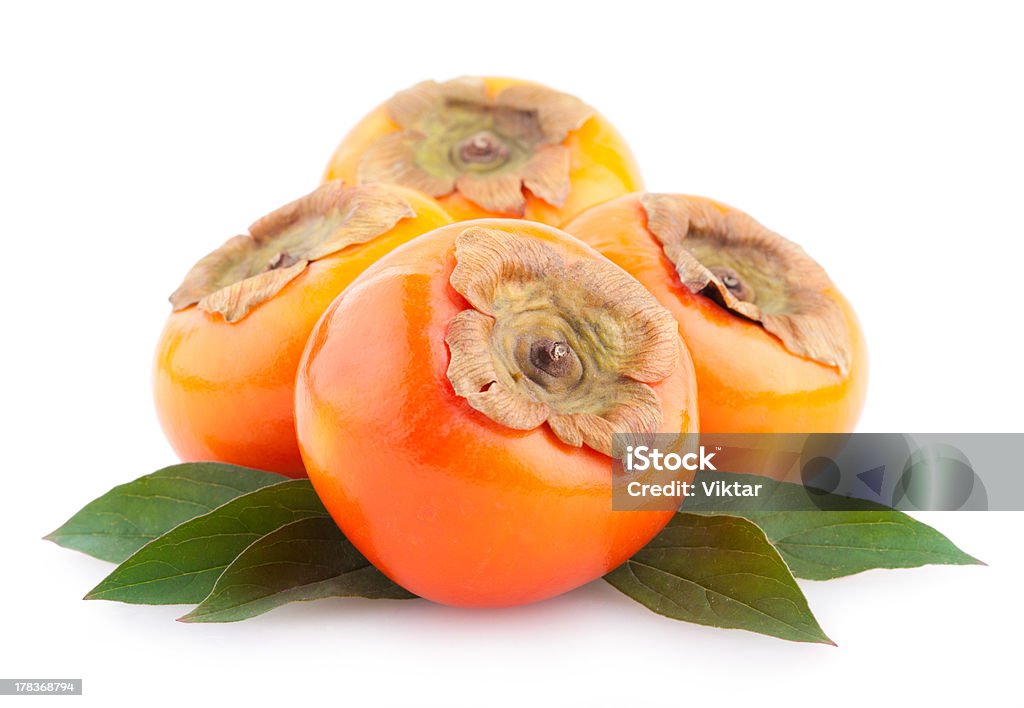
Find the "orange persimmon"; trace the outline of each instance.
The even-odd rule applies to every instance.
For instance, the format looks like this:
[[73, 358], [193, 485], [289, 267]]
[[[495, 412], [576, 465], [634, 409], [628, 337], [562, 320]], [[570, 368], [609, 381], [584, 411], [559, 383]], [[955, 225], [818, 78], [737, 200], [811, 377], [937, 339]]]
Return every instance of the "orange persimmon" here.
[[332, 304], [313, 332], [300, 366], [296, 390], [296, 432], [311, 482], [343, 532], [374, 565], [406, 589], [434, 601], [459, 606], [501, 606], [549, 598], [604, 575], [645, 545], [671, 519], [673, 511], [613, 510], [613, 433], [695, 433], [697, 420], [694, 373], [674, 319], [639, 283], [582, 243], [551, 227], [526, 221], [489, 219], [447, 225], [389, 254], [369, 269]]
[[347, 187], [335, 181], [255, 222], [247, 235], [235, 237], [197, 263], [170, 299], [174, 308], [160, 337], [155, 361], [154, 392], [160, 423], [173, 448], [184, 461], [222, 461], [300, 477], [305, 475], [294, 432], [294, 383], [298, 363], [310, 331], [334, 298], [368, 266], [396, 247], [452, 220], [432, 199], [411, 190], [385, 185]]
[[586, 211], [564, 227], [638, 279], [675, 315], [695, 365], [700, 399], [700, 432], [724, 433], [765, 432], [851, 432], [856, 425], [866, 394], [867, 360], [864, 340], [854, 311], [822, 269], [803, 250], [736, 209], [699, 197], [640, 193], [624, 197]]
[[456, 220], [509, 215], [557, 226], [588, 207], [642, 188], [640, 173], [627, 144], [606, 119], [577, 98], [539, 85], [515, 79], [465, 77], [444, 82], [425, 81], [399, 93], [367, 115], [343, 140], [330, 161], [325, 179], [342, 179], [349, 183], [397, 183], [433, 195]]

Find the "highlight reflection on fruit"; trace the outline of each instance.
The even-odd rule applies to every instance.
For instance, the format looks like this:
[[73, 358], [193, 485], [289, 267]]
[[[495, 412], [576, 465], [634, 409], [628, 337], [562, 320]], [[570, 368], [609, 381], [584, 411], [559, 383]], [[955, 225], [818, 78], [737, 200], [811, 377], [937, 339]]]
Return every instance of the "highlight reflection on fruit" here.
[[557, 226], [588, 207], [642, 188], [640, 173], [625, 141], [601, 115], [577, 98], [540, 85], [512, 79], [465, 77], [440, 83], [428, 80], [400, 92], [368, 115], [344, 138], [330, 162], [325, 179], [342, 179], [349, 183], [394, 183], [417, 189], [437, 199], [456, 220], [495, 216], [515, 216]]
[[159, 418], [167, 438], [183, 461], [225, 461], [299, 477], [305, 475], [294, 432], [294, 381], [300, 356], [312, 327], [334, 298], [365, 268], [396, 247], [425, 232], [452, 221], [434, 201], [409, 189], [382, 185], [346, 187], [341, 182], [332, 182], [255, 222], [247, 235], [236, 236], [197, 263], [170, 299], [174, 309], [159, 340], [154, 373], [154, 392]]
[[526, 603], [562, 593], [607, 573], [644, 545], [669, 521], [673, 512], [613, 511], [611, 448], [613, 432], [697, 432], [695, 379], [674, 319], [638, 282], [578, 241], [550, 227], [522, 221], [493, 219], [448, 225], [417, 239], [374, 264], [333, 303], [313, 332], [300, 367], [296, 391], [296, 421], [301, 451], [315, 489], [344, 533], [374, 565], [412, 593], [455, 606], [493, 606]]
[[568, 232], [584, 241], [638, 279], [676, 318], [697, 370], [702, 432], [848, 432], [854, 429], [865, 398], [867, 374], [866, 347], [854, 312], [824, 271], [802, 249], [733, 208], [700, 197], [641, 193], [623, 197], [586, 211], [565, 227]]

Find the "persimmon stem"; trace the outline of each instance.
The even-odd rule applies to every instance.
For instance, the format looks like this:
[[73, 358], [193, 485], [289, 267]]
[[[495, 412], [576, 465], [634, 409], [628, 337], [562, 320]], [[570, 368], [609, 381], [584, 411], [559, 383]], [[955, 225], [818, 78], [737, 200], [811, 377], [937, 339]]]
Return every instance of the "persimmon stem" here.
[[735, 269], [727, 266], [712, 266], [708, 268], [736, 298], [742, 301], [749, 302], [754, 302], [754, 291], [739, 274]]
[[481, 131], [471, 136], [458, 145], [458, 153], [460, 160], [465, 163], [471, 163], [484, 164], [493, 162], [499, 159], [504, 159], [508, 157], [509, 151], [502, 141], [489, 131]]
[[566, 341], [557, 341], [546, 338], [542, 338], [532, 342], [530, 350], [530, 359], [532, 364], [546, 373], [553, 377], [563, 377], [569, 374], [573, 369], [573, 357], [569, 356], [571, 351]]
[[268, 262], [266, 270], [273, 270], [290, 267], [296, 263], [298, 259], [292, 255], [283, 251], [280, 251], [273, 256]]

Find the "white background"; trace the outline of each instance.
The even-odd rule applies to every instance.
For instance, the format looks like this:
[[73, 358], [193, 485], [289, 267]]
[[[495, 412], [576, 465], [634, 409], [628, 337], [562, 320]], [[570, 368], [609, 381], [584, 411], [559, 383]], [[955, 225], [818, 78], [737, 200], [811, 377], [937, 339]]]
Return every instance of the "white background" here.
[[991, 566], [871, 572], [830, 583], [803, 583], [816, 617], [840, 647], [811, 646], [679, 623], [650, 614], [601, 582], [532, 607], [498, 611], [459, 611], [422, 602], [326, 601], [282, 608], [253, 621], [216, 627], [175, 623], [183, 609], [79, 601], [110, 566], [39, 540], [87, 501], [113, 486], [174, 461], [152, 411], [148, 371], [170, 292], [193, 261], [262, 214], [314, 188], [337, 141], [359, 117], [396, 90], [422, 79], [493, 73], [531, 78], [579, 95], [602, 111], [628, 137], [652, 189], [705, 194], [733, 204], [800, 243], [828, 269], [861, 316], [871, 351], [871, 383], [861, 431], [1021, 431], [1023, 394], [1020, 327], [1024, 138], [1022, 20], [1011, 3], [851, 3], [845, 11], [826, 3], [571, 3], [515, 1], [503, 4], [429, 2], [217, 7], [200, 4], [23, 3], [0, 10], [0, 154], [3, 482], [0, 677], [82, 677], [87, 704], [106, 705], [255, 696], [296, 705], [694, 705], [709, 701], [730, 705], [891, 704], [902, 698], [929, 705], [1019, 704], [1021, 513], [934, 514], [925, 518]]

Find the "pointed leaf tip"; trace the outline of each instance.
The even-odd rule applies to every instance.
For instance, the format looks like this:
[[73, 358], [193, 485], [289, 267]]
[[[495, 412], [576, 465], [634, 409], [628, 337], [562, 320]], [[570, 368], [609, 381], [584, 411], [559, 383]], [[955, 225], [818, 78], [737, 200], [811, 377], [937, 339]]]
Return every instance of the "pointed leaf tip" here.
[[715, 627], [741, 629], [798, 642], [835, 644], [824, 632], [813, 615], [803, 594], [782, 558], [761, 529], [748, 520], [736, 516], [677, 513], [669, 525], [644, 548], [604, 578], [613, 586], [655, 612], [674, 619]]

